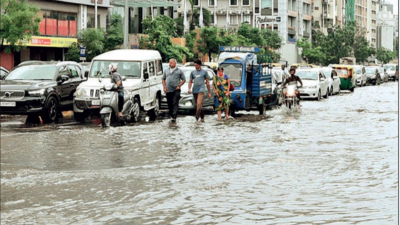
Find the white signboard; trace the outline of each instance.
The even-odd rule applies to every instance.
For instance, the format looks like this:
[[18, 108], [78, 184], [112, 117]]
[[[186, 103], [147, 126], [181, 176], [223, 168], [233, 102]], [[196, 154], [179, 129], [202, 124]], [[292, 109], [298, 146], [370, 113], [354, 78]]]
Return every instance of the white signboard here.
[[80, 17], [81, 25], [80, 23], [81, 30], [85, 30], [87, 27], [87, 6], [83, 5], [80, 5]]

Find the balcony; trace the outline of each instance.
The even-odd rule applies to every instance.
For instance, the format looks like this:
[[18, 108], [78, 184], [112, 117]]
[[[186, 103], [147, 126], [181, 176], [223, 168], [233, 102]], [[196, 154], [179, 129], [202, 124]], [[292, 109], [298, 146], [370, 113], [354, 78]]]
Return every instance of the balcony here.
[[312, 15], [303, 15], [303, 20], [311, 21], [312, 17]]
[[293, 17], [297, 17], [298, 15], [298, 13], [294, 11], [289, 10], [288, 12], [288, 16]]
[[295, 44], [296, 43], [296, 39], [294, 38], [288, 38], [288, 43]]
[[303, 33], [304, 38], [305, 37], [310, 37], [310, 33], [305, 31]]
[[295, 27], [288, 27], [288, 34], [295, 35], [296, 34], [296, 30]]

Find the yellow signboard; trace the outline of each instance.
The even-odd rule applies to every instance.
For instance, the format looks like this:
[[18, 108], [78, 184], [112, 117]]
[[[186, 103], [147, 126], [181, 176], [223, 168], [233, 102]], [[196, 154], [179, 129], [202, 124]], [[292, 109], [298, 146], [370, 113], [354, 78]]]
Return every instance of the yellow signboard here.
[[[27, 40], [22, 41], [23, 45], [27, 46], [40, 47], [52, 47], [67, 48], [73, 43], [77, 43], [77, 38], [72, 38], [56, 37], [36, 36], [32, 36], [30, 41], [25, 41]], [[9, 45], [9, 43], [5, 41], [5, 45]]]

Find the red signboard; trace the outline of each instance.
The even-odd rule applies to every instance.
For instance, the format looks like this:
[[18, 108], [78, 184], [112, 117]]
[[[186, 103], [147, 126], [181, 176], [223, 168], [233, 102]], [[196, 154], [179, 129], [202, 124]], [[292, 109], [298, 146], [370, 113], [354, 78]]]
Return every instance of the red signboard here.
[[77, 27], [77, 22], [75, 21], [69, 21], [69, 30], [70, 28], [69, 32], [69, 36], [74, 37], [76, 37]]
[[51, 39], [49, 38], [32, 38], [31, 40], [31, 44], [38, 45], [51, 45]]

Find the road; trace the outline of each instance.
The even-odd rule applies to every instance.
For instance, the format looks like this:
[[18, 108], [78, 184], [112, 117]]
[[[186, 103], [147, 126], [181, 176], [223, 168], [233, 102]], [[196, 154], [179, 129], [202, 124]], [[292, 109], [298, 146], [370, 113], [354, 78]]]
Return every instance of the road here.
[[80, 125], [67, 120], [62, 124], [23, 126], [23, 117], [1, 118], [1, 224], [286, 224], [398, 224], [398, 83], [390, 82], [381, 85], [357, 88], [354, 93], [347, 92], [318, 101], [302, 101], [301, 110], [289, 111], [284, 107], [268, 111], [266, 115], [260, 116], [255, 112], [240, 112], [236, 118], [229, 121], [218, 122], [216, 113], [206, 115], [206, 123], [196, 125], [192, 115], [178, 116], [178, 127], [169, 127], [166, 118], [121, 127], [101, 128], [96, 120]]

